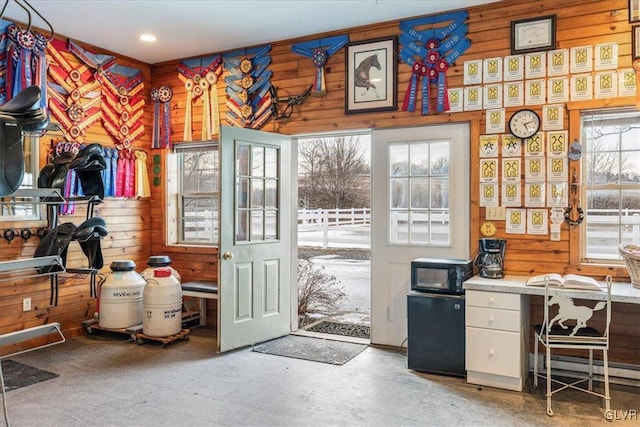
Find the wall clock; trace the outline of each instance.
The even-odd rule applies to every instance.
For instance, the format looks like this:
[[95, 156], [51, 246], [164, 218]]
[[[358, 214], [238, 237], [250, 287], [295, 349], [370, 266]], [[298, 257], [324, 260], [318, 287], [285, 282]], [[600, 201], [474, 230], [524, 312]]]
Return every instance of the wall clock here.
[[538, 132], [540, 128], [540, 118], [537, 113], [532, 110], [527, 109], [523, 109], [514, 113], [509, 120], [509, 128], [511, 133], [515, 136], [522, 139], [530, 138]]

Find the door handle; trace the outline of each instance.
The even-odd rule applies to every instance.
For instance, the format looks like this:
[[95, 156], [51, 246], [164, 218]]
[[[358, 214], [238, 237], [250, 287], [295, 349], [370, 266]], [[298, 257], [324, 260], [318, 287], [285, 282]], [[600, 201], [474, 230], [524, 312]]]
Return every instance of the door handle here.
[[224, 260], [231, 260], [233, 258], [233, 254], [232, 253], [227, 251], [228, 252], [224, 252], [223, 257]]

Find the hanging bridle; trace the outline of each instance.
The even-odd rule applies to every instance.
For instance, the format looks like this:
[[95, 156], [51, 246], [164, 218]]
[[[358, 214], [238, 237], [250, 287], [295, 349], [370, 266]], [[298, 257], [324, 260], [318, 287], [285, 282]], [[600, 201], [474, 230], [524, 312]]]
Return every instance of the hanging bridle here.
[[[277, 95], [277, 89], [271, 84], [269, 91], [271, 95], [271, 103], [272, 113], [274, 120], [287, 120], [292, 114], [294, 105], [300, 105], [311, 93], [313, 85], [310, 85], [302, 94], [279, 98]], [[279, 103], [287, 103], [287, 104], [283, 111], [279, 112]]]

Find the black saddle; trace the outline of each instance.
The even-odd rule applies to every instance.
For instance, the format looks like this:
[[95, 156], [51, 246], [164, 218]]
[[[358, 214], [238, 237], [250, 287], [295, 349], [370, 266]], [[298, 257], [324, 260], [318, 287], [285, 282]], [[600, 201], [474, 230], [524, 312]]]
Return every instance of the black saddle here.
[[[94, 217], [85, 221], [78, 226], [70, 222], [62, 224], [52, 230], [43, 237], [35, 251], [34, 257], [39, 257], [55, 255], [60, 256], [63, 265], [66, 269], [66, 263], [68, 248], [71, 241], [77, 241], [88, 260], [88, 268], [92, 270], [98, 270], [102, 268], [104, 264], [100, 241], [104, 236], [108, 235], [108, 231], [104, 219], [100, 217]], [[51, 304], [57, 304], [58, 285], [57, 276], [51, 278]], [[40, 267], [37, 270], [40, 274], [57, 272], [62, 271], [62, 267], [56, 265]], [[94, 276], [92, 273], [91, 288], [91, 292], [93, 296], [95, 292]]]
[[65, 180], [70, 169], [75, 171], [85, 196], [97, 196], [102, 200], [104, 197], [104, 186], [101, 171], [106, 169], [107, 165], [104, 150], [100, 144], [94, 143], [86, 146], [81, 149], [75, 154], [71, 151], [63, 152], [56, 156], [51, 163], [47, 164], [40, 170], [38, 178], [38, 188], [59, 188], [64, 195]]
[[0, 115], [12, 116], [17, 117], [27, 115], [40, 107], [38, 106], [41, 96], [41, 89], [37, 86], [30, 86], [20, 92], [14, 97], [0, 106]]

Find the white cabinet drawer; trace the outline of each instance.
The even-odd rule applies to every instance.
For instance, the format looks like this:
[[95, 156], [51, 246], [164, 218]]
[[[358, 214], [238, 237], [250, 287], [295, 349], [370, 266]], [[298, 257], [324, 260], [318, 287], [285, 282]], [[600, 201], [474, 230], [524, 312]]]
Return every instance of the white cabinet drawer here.
[[465, 363], [467, 370], [512, 377], [519, 377], [521, 374], [521, 335], [517, 333], [466, 327], [466, 334]]
[[520, 304], [521, 296], [518, 294], [469, 290], [465, 292], [466, 305], [469, 306], [513, 310], [520, 310]]
[[479, 307], [467, 306], [466, 309], [466, 326], [516, 332], [520, 331], [520, 311], [495, 309]]

